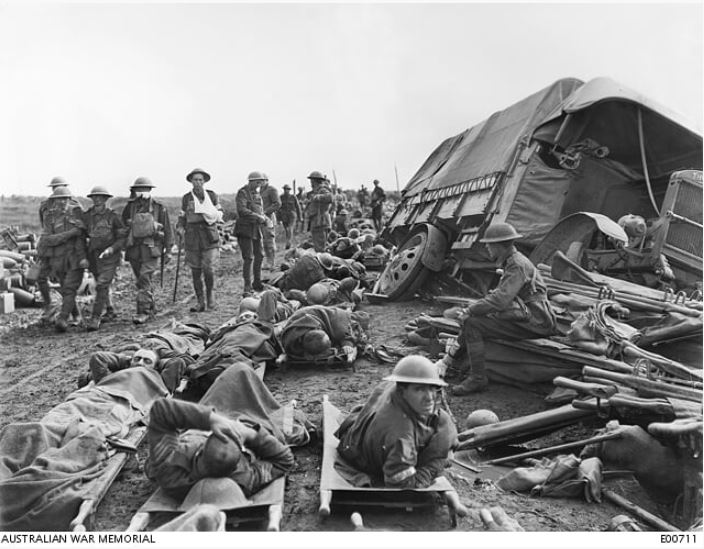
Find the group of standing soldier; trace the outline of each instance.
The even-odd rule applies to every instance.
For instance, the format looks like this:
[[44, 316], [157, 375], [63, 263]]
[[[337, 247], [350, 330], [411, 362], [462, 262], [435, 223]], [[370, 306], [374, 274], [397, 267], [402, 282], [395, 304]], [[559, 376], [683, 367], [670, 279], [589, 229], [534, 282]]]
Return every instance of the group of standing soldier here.
[[[132, 320], [141, 325], [156, 313], [153, 284], [154, 273], [170, 261], [174, 235], [166, 207], [150, 195], [154, 186], [147, 177], [138, 177], [130, 188], [130, 197], [120, 216], [106, 204], [113, 195], [103, 186], [95, 186], [88, 195], [93, 204], [86, 212], [72, 195], [64, 179], [57, 177], [51, 180], [52, 195], [40, 204], [41, 237], [38, 245], [39, 271], [37, 281], [47, 314], [51, 309], [50, 277], [58, 282], [63, 303], [55, 321], [57, 331], [66, 331], [85, 269], [89, 269], [96, 281], [96, 295], [91, 315], [85, 324], [89, 331], [98, 330], [103, 314], [114, 315], [110, 294], [110, 288], [123, 252], [133, 271], [136, 282], [136, 312]], [[255, 171], [249, 174], [247, 183], [236, 195], [237, 217], [235, 232], [242, 255], [245, 296], [262, 289], [262, 265], [266, 257], [265, 269], [274, 270], [276, 253], [275, 230], [278, 220], [283, 224], [286, 249], [291, 248], [297, 222], [301, 220], [309, 233], [316, 252], [324, 252], [331, 229], [335, 199], [328, 178], [319, 171], [310, 172], [311, 191], [302, 196], [305, 207], [285, 184], [281, 195], [270, 185], [266, 173]], [[185, 252], [185, 263], [190, 268], [197, 302], [191, 311], [200, 312], [217, 307], [214, 292], [214, 269], [219, 258], [220, 237], [217, 224], [222, 218], [222, 209], [215, 192], [203, 189], [212, 177], [203, 169], [193, 169], [186, 177], [193, 189], [182, 197], [181, 212], [176, 225], [176, 235]], [[376, 180], [372, 197], [376, 211], [385, 198]]]
[[174, 237], [166, 208], [151, 197], [151, 189], [155, 187], [147, 178], [139, 177], [130, 188], [131, 196], [120, 216], [106, 204], [112, 196], [104, 186], [95, 186], [88, 195], [94, 204], [84, 212], [78, 201], [72, 196], [63, 178], [55, 177], [50, 184], [53, 190], [51, 196], [40, 205], [39, 213], [41, 232], [37, 252], [40, 267], [37, 282], [46, 313], [50, 312], [52, 304], [49, 282], [50, 277], [58, 282], [63, 302], [54, 323], [57, 331], [64, 332], [68, 327], [68, 321], [76, 306], [76, 293], [82, 282], [84, 269], [90, 269], [96, 283], [96, 295], [91, 314], [85, 325], [89, 331], [98, 330], [104, 312], [113, 314], [109, 291], [121, 258], [122, 249], [134, 273], [137, 283], [136, 313], [133, 319], [135, 323], [143, 323], [155, 314], [155, 306], [152, 283], [153, 274], [157, 271], [160, 257], [163, 265], [169, 261]]

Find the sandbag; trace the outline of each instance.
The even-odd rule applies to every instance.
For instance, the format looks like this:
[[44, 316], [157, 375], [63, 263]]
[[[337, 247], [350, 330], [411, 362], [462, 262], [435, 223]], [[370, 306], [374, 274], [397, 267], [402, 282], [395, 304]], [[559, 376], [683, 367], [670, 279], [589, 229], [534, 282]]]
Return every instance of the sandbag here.
[[33, 307], [36, 303], [35, 297], [32, 293], [17, 287], [10, 287], [8, 291], [9, 291], [15, 295], [15, 303], [17, 307]]
[[0, 257], [9, 258], [10, 258], [18, 262], [20, 262], [24, 259], [24, 255], [21, 253], [14, 252], [9, 250], [0, 249]]

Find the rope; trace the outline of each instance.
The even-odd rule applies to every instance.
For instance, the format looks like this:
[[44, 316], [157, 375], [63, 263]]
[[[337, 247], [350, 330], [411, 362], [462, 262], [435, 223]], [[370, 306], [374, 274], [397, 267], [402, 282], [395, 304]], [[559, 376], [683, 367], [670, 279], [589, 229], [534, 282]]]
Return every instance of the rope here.
[[649, 176], [645, 154], [642, 115], [642, 109], [638, 108], [637, 110], [638, 132], [642, 166], [648, 192], [651, 203], [657, 215], [660, 216], [660, 212], [655, 201]]

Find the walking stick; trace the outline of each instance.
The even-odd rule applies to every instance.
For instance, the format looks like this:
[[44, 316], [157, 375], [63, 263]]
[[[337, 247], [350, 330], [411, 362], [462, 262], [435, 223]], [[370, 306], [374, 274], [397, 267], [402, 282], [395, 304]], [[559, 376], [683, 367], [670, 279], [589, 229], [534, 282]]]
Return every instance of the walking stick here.
[[176, 269], [174, 286], [172, 302], [176, 302], [176, 297], [178, 285], [179, 276], [180, 268], [181, 246], [181, 240], [179, 237], [178, 242], [178, 248], [176, 264]]

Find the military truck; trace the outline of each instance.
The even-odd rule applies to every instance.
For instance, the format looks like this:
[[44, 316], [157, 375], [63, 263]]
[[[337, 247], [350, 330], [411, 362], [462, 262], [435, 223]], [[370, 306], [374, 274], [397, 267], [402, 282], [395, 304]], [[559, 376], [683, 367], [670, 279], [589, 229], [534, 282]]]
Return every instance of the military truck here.
[[398, 252], [377, 281], [374, 292], [395, 300], [411, 298], [432, 273], [443, 273], [477, 296], [485, 294], [496, 270], [479, 241], [490, 222], [507, 221], [524, 236], [517, 245], [536, 262], [547, 262], [557, 249], [588, 269], [633, 280], [654, 287], [694, 292], [702, 286], [702, 135], [678, 115], [607, 77], [586, 82], [566, 77], [462, 132], [441, 142], [403, 189], [401, 202], [387, 222], [382, 237], [396, 244]]

